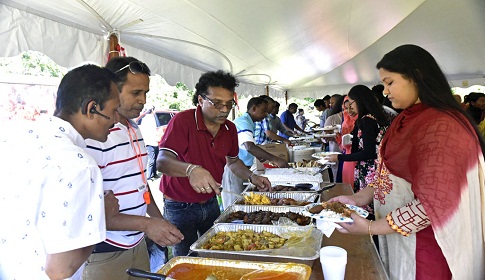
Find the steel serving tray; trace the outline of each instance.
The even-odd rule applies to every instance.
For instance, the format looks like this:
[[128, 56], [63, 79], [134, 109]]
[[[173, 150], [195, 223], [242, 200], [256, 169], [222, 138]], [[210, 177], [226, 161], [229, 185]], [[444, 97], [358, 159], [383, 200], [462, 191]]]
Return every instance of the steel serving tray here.
[[[232, 224], [215, 224], [203, 235], [194, 243], [191, 245], [190, 250], [194, 251], [201, 257], [240, 260], [278, 262], [291, 262], [300, 263], [312, 266], [315, 259], [319, 258], [319, 251], [322, 243], [323, 233], [319, 230], [311, 226], [303, 228], [299, 227], [278, 226], [268, 225]], [[208, 242], [213, 236], [222, 231], [226, 232], [242, 230], [247, 230], [249, 229], [259, 233], [263, 230], [283, 237], [293, 231], [295, 232], [307, 230], [311, 231], [310, 236], [303, 242], [297, 246], [276, 249], [255, 251], [233, 251], [213, 250], [203, 249], [202, 246]]]
[[[320, 195], [314, 192], [298, 192], [294, 191], [296, 192], [253, 192], [262, 195], [266, 195], [267, 197], [271, 199], [280, 198], [289, 198], [293, 199], [297, 201], [311, 202], [312, 203], [315, 201], [319, 201], [319, 199]], [[238, 198], [234, 203], [234, 204], [241, 205], [245, 205], [244, 200], [243, 198]], [[249, 192], [243, 192], [242, 195], [249, 195]], [[286, 206], [295, 207], [297, 206], [287, 205], [278, 205], [279, 206]], [[277, 205], [273, 205], [273, 206], [277, 206]]]
[[276, 213], [282, 213], [291, 212], [303, 215], [302, 214], [305, 208], [304, 206], [287, 206], [253, 205], [241, 205], [232, 204], [228, 208], [224, 210], [221, 214], [214, 222], [216, 224], [220, 223], [235, 224], [230, 222], [226, 222], [228, 219], [230, 214], [234, 212], [241, 211], [248, 213], [259, 211], [270, 211]]

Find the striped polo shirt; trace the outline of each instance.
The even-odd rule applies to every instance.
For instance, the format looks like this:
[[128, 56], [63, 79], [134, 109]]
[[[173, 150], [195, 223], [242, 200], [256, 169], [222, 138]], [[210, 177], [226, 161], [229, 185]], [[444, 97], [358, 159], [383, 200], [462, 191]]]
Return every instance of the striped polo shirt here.
[[[147, 212], [147, 206], [143, 198], [144, 191], [140, 191], [139, 188], [144, 185], [141, 172], [146, 172], [147, 158], [147, 153], [144, 141], [139, 128], [135, 123], [130, 120], [129, 123], [132, 129], [130, 129], [125, 125], [118, 123], [111, 129], [107, 141], [103, 143], [94, 140], [86, 139], [86, 151], [95, 158], [102, 173], [103, 177], [104, 190], [112, 190], [119, 202], [120, 208], [120, 213], [131, 215], [145, 216]], [[139, 231], [107, 231], [107, 238], [105, 242], [118, 247], [128, 249], [137, 245], [144, 238], [144, 233]], [[141, 155], [141, 168], [137, 158], [137, 154]]]

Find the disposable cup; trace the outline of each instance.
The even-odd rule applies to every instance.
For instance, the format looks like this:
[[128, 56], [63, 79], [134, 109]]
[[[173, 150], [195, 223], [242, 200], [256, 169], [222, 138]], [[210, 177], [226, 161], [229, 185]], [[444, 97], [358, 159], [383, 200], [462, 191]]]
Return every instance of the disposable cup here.
[[344, 280], [345, 276], [345, 272], [347, 261], [347, 252], [345, 249], [335, 246], [327, 246], [320, 249], [320, 260], [324, 277], [325, 280]]

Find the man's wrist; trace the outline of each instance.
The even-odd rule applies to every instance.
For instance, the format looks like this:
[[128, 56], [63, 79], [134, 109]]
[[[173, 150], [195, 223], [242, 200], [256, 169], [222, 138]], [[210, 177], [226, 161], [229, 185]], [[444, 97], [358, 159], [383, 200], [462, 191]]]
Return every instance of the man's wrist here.
[[248, 179], [248, 180], [251, 184], [252, 182], [253, 175], [254, 177], [256, 174], [252, 172], [249, 176]]

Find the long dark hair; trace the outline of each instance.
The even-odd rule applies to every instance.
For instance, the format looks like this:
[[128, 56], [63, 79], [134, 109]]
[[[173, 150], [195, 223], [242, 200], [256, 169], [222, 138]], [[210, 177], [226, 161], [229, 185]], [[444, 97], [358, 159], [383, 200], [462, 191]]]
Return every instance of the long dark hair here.
[[389, 126], [389, 121], [381, 105], [375, 97], [372, 91], [367, 86], [363, 85], [355, 85], [349, 90], [348, 96], [357, 103], [358, 111], [358, 118], [356, 122], [357, 126], [361, 127], [360, 122], [363, 117], [368, 114], [372, 115], [380, 126]]
[[471, 124], [473, 126], [475, 133], [479, 140], [482, 151], [485, 158], [485, 144], [478, 130], [470, 116], [464, 111], [459, 103], [454, 99], [453, 94], [446, 78], [435, 59], [429, 52], [418, 46], [414, 45], [402, 45], [387, 53], [376, 66], [377, 69], [385, 69], [388, 71], [401, 74], [405, 78], [415, 83], [418, 91], [418, 96], [421, 102], [426, 105], [447, 113], [453, 116], [457, 114], [461, 114], [467, 119], [469, 123], [462, 122], [466, 128]]

